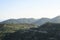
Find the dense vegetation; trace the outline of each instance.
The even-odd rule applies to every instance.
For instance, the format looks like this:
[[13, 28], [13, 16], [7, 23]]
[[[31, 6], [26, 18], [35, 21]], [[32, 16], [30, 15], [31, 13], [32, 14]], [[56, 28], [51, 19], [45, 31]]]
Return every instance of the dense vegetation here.
[[47, 23], [43, 25], [38, 27], [39, 28], [31, 28], [26, 30], [22, 30], [22, 29], [17, 31], [13, 33], [8, 33], [4, 36], [2, 40], [60, 40], [60, 24], [54, 23]]
[[37, 27], [35, 25], [31, 24], [0, 24], [0, 40], [4, 38], [3, 37], [7, 34], [13, 33], [17, 31], [18, 30], [28, 30], [26, 29]]

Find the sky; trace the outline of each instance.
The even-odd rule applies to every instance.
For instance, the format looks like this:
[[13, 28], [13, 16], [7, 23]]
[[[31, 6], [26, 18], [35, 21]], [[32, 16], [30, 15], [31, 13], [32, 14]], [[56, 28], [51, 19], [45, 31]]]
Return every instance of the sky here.
[[1, 20], [4, 19], [17, 18], [15, 19], [20, 18], [36, 18], [36, 19], [44, 17], [51, 18], [55, 17], [59, 15], [60, 15], [60, 0], [0, 0], [0, 18]]

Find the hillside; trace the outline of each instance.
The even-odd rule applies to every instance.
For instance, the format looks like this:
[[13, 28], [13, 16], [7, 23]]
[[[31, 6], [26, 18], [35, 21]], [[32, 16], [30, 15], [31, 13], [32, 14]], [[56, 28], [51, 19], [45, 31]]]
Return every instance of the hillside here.
[[43, 25], [38, 27], [39, 28], [33, 28], [26, 30], [21, 30], [17, 31], [14, 33], [10, 33], [10, 34], [5, 36], [3, 40], [60, 40], [60, 24], [52, 23], [47, 23]]
[[55, 23], [60, 23], [60, 16], [58, 16], [51, 19], [47, 18], [34, 19], [35, 18], [26, 18], [14, 19], [9, 19], [2, 22], [0, 22], [0, 24], [33, 24], [41, 26], [42, 25], [48, 22]]
[[22, 24], [20, 23], [25, 24], [23, 23], [31, 24], [31, 23], [36, 21], [36, 19], [32, 18], [21, 18], [19, 19], [9, 19], [2, 22], [0, 24]]
[[40, 26], [48, 22], [55, 23], [60, 23], [60, 16], [57, 16], [51, 19], [47, 18], [43, 18], [39, 19], [34, 22], [33, 23], [33, 24], [40, 25]]
[[60, 16], [58, 16], [53, 18], [49, 21], [55, 23], [60, 23]]
[[41, 25], [45, 24], [45, 23], [50, 21], [50, 19], [48, 18], [43, 18], [39, 19], [32, 24]]
[[19, 30], [28, 30], [26, 29], [37, 27], [36, 25], [30, 24], [0, 24], [0, 40], [8, 33], [13, 33]]
[[[25, 39], [25, 40], [29, 40], [30, 39], [30, 40], [45, 40], [46, 39], [46, 40], [50, 40], [51, 39], [51, 40], [59, 40], [59, 37], [60, 37], [60, 21], [59, 20], [60, 20], [60, 16], [57, 16], [57, 17], [50, 19], [49, 18], [41, 18], [41, 19], [25, 19], [24, 17], [23, 19], [9, 19], [2, 22], [0, 22], [0, 40], [3, 39], [3, 40], [20, 40], [21, 39], [21, 40], [23, 39], [24, 40]], [[51, 38], [50, 36], [52, 36]], [[39, 38], [42, 37], [42, 38]], [[8, 37], [10, 37], [8, 38]], [[25, 37], [27, 37], [25, 38]], [[45, 37], [47, 37], [45, 38]], [[12, 38], [14, 38], [12, 39]], [[23, 38], [21, 39], [21, 38]], [[45, 36], [44, 35], [45, 35]], [[21, 36], [22, 36], [22, 37]], [[44, 36], [44, 37], [43, 36]], [[7, 37], [7, 38], [6, 38]], [[17, 37], [18, 37], [18, 38]], [[58, 38], [57, 37], [58, 37]], [[36, 38], [36, 39], [35, 39]]]

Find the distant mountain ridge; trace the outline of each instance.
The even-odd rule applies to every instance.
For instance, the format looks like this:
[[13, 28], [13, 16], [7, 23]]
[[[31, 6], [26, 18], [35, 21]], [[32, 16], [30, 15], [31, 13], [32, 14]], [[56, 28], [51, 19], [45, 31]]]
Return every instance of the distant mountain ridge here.
[[48, 18], [42, 18], [34, 22], [34, 24], [39, 25], [45, 24], [45, 23], [50, 21], [50, 19]]
[[23, 25], [23, 23], [32, 24], [30, 23], [37, 21], [35, 19], [31, 18], [23, 18], [19, 19], [9, 19], [2, 22], [0, 23], [3, 24], [18, 24], [22, 23]]
[[54, 18], [49, 21], [55, 23], [60, 23], [60, 16], [56, 16], [58, 17], [54, 17]]
[[23, 23], [21, 24], [25, 23], [30, 24], [42, 25], [48, 22], [55, 23], [60, 23], [60, 16], [58, 16], [51, 19], [47, 18], [36, 19], [32, 18], [26, 18], [14, 19], [9, 19], [2, 22], [0, 22], [0, 24], [18, 24]]
[[34, 24], [41, 25], [42, 25], [48, 22], [53, 23], [60, 23], [60, 16], [58, 16], [51, 19], [47, 18], [42, 18], [34, 22]]

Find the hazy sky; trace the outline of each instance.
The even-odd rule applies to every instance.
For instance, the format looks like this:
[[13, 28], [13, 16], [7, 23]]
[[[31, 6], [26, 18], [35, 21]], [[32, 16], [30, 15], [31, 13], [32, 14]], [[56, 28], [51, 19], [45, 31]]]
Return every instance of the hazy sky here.
[[56, 16], [60, 15], [60, 0], [0, 0], [0, 19], [4, 19], [13, 18], [38, 18], [45, 17], [52, 18]]

